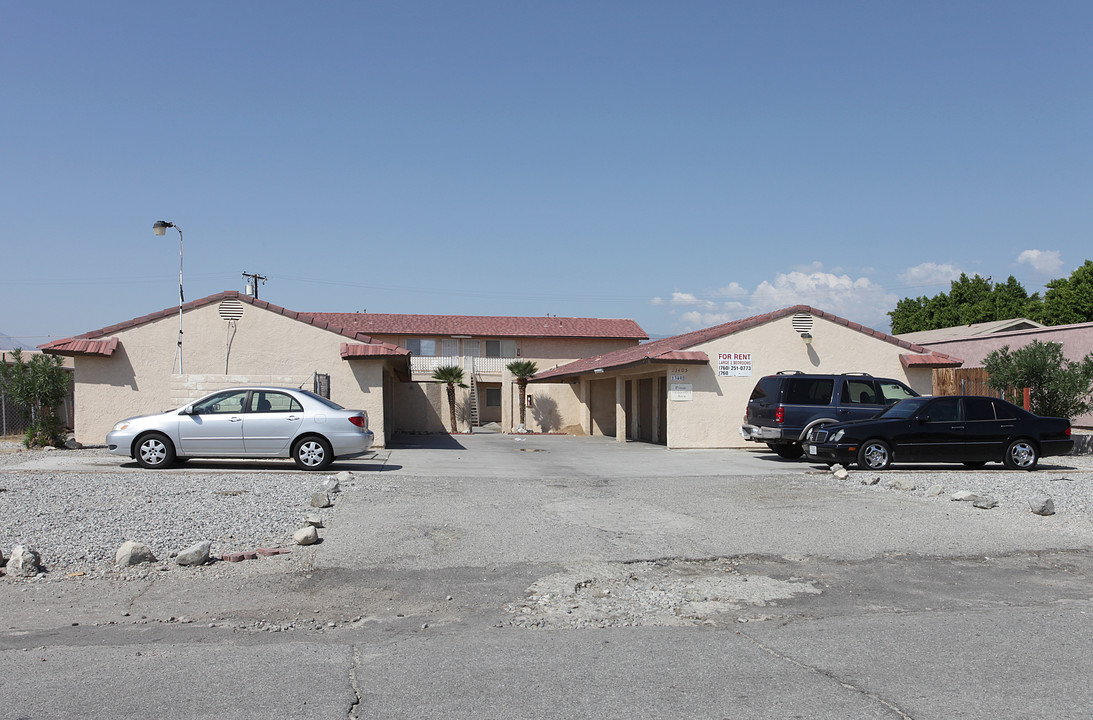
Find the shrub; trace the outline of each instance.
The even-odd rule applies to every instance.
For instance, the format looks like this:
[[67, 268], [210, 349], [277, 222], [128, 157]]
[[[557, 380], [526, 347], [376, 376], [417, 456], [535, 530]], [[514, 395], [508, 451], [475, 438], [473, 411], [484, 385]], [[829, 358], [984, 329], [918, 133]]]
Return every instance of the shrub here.
[[984, 359], [984, 367], [990, 375], [987, 385], [998, 390], [1013, 388], [1030, 388], [1030, 410], [1039, 415], [1072, 418], [1090, 411], [1093, 394], [1093, 352], [1080, 361], [1072, 361], [1064, 357], [1061, 343], [1034, 341], [1027, 345], [1011, 352], [1007, 345], [993, 352]]

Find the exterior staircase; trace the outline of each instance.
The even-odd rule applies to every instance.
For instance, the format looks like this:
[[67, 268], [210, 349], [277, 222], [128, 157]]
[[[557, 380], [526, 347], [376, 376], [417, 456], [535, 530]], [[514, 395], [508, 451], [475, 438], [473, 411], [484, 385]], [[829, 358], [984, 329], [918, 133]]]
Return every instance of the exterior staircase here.
[[470, 375], [469, 409], [470, 419], [470, 424], [472, 429], [480, 425], [479, 400], [479, 395], [476, 378], [473, 371]]

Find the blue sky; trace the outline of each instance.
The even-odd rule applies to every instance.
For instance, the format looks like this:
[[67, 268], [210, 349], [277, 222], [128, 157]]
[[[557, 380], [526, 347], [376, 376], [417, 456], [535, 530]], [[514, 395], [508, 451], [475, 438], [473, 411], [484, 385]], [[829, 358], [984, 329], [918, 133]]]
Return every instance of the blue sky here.
[[568, 2], [64, 2], [30, 3], [0, 0], [0, 263], [0, 330], [33, 346], [177, 305], [178, 235], [152, 236], [153, 221], [171, 220], [184, 230], [186, 299], [243, 287], [242, 272], [265, 274], [261, 298], [298, 311], [629, 317], [655, 337], [673, 334], [803, 302], [882, 330], [899, 298], [940, 293], [962, 271], [1003, 280], [1012, 274], [1032, 293], [1093, 257], [1089, 236], [1093, 218], [1093, 4], [1086, 2]]

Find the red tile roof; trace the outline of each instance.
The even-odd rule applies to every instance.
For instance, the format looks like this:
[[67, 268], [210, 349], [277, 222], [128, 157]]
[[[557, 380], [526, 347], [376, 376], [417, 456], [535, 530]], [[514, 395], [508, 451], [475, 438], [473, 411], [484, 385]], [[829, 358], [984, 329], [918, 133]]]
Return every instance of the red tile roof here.
[[[396, 345], [375, 340], [358, 329], [344, 327], [333, 322], [331, 318], [319, 318], [312, 314], [295, 312], [236, 291], [226, 291], [186, 303], [182, 307], [183, 311], [195, 309], [228, 299], [234, 299], [346, 337], [373, 347], [368, 356], [409, 356], [408, 351]], [[115, 333], [178, 314], [179, 310], [177, 306], [73, 337], [48, 343], [39, 347], [43, 352], [61, 355], [109, 355], [117, 347], [117, 338], [107, 337]], [[95, 343], [81, 344], [81, 341], [95, 341]], [[354, 353], [353, 357], [362, 356]]]
[[[926, 354], [935, 362], [952, 362], [958, 365], [963, 361], [940, 353], [932, 352], [925, 348], [806, 305], [797, 305], [769, 313], [739, 320], [708, 328], [650, 342], [598, 356], [578, 360], [556, 368], [537, 373], [532, 381], [555, 381], [590, 373], [596, 370], [618, 369], [643, 363], [658, 362], [681, 362], [673, 356], [697, 345], [768, 323], [798, 313], [806, 313], [822, 318], [916, 353]], [[931, 367], [924, 362], [913, 361], [914, 366]], [[704, 355], [704, 353], [688, 353], [694, 355]]]
[[118, 344], [117, 338], [110, 338], [106, 340], [65, 339], [51, 342], [38, 347], [41, 351], [51, 354], [72, 357], [81, 356], [97, 356], [108, 357], [112, 355]]
[[900, 358], [902, 365], [906, 368], [920, 367], [925, 368], [937, 368], [958, 367], [963, 364], [963, 360], [939, 353], [933, 352], [928, 354], [922, 355], [902, 354]]
[[[344, 359], [355, 357], [370, 357], [383, 356], [395, 354], [409, 355], [409, 351], [403, 348], [386, 343], [373, 343], [367, 344], [351, 343], [342, 343], [340, 350], [341, 357]], [[401, 352], [393, 352], [390, 348], [394, 348]]]
[[310, 313], [311, 317], [339, 327], [371, 335], [443, 336], [462, 335], [487, 337], [587, 338], [645, 340], [648, 336], [635, 321], [628, 319], [605, 319], [593, 318], [436, 315], [358, 313]]

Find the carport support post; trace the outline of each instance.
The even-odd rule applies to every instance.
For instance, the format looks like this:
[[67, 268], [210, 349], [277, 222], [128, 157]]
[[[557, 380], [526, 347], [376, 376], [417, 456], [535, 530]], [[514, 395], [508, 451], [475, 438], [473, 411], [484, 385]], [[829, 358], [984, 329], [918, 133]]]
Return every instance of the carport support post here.
[[615, 380], [616, 387], [615, 425], [616, 442], [626, 442], [627, 436], [625, 405], [625, 379], [621, 376], [617, 376]]
[[590, 438], [593, 434], [593, 424], [590, 404], [591, 400], [591, 381], [585, 378], [580, 378], [579, 383], [581, 426]]

